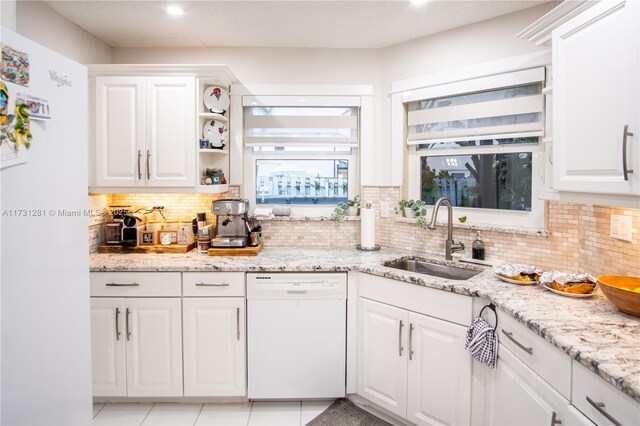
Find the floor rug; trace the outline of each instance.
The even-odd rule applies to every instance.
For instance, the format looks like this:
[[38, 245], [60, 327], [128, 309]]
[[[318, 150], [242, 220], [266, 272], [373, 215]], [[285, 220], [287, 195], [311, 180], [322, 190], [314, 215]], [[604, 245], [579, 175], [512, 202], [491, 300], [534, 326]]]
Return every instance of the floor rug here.
[[346, 399], [338, 399], [328, 408], [317, 417], [305, 426], [390, 426], [390, 424], [361, 409]]

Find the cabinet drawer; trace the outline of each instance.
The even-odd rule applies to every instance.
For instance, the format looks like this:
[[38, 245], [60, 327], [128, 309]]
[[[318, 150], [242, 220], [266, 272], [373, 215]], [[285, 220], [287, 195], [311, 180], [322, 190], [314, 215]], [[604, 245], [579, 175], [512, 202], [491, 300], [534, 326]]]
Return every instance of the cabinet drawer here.
[[466, 326], [470, 324], [472, 317], [472, 301], [471, 297], [396, 280], [368, 274], [360, 274], [361, 279], [359, 283], [359, 296], [378, 301], [418, 313], [449, 321]]
[[508, 314], [500, 310], [498, 321], [498, 333], [500, 342], [562, 395], [567, 399], [570, 399], [571, 383], [571, 358], [547, 342], [541, 337], [518, 322]]
[[181, 293], [181, 277], [179, 272], [94, 272], [90, 274], [90, 293], [92, 297], [180, 297]]
[[[573, 370], [573, 405], [598, 425], [611, 425], [616, 424], [603, 413], [605, 413], [615, 420], [618, 424], [627, 425], [640, 425], [640, 404], [598, 376], [576, 361], [574, 361]], [[598, 408], [594, 405], [600, 405]]]
[[196, 272], [183, 273], [183, 294], [188, 297], [209, 296], [238, 297], [244, 297], [245, 293], [245, 276], [244, 272], [206, 272], [200, 273]]

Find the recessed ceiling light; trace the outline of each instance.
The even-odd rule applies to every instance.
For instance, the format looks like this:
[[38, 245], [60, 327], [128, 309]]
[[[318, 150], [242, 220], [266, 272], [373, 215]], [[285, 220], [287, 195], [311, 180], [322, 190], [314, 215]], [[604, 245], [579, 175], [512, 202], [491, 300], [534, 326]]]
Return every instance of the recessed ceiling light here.
[[425, 4], [430, 0], [410, 0], [411, 5], [416, 6], [420, 6]]
[[177, 6], [168, 6], [167, 8], [166, 6], [166, 11], [169, 15], [176, 16], [181, 16], [185, 13], [183, 9]]

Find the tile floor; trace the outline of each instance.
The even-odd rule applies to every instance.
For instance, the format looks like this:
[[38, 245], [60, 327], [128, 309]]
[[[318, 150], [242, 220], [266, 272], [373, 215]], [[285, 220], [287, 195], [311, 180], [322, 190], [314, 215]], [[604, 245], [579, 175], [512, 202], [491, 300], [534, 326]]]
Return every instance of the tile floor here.
[[174, 426], [191, 425], [240, 426], [303, 426], [321, 413], [332, 404], [334, 400], [318, 401], [256, 402], [229, 404], [198, 404], [176, 403], [96, 403], [93, 407], [93, 425], [170, 425]]

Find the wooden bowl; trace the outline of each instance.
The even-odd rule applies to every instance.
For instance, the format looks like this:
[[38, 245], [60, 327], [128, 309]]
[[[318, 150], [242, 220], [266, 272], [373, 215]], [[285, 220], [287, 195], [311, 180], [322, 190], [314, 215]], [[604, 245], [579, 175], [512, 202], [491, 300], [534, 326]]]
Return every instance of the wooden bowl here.
[[608, 276], [604, 275], [598, 277], [598, 283], [601, 290], [610, 301], [621, 311], [628, 314], [640, 317], [640, 278], [627, 276]]

